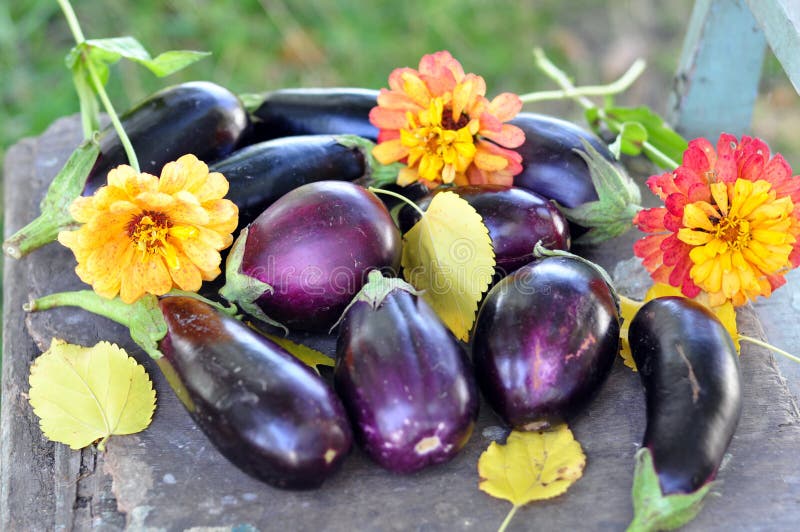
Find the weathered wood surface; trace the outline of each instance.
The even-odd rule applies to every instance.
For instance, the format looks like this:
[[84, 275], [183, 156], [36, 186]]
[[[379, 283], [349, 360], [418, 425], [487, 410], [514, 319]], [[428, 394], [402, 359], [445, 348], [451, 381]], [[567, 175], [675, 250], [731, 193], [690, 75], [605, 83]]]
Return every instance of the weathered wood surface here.
[[[477, 428], [465, 450], [450, 463], [409, 476], [395, 476], [376, 467], [357, 449], [342, 470], [317, 491], [297, 492], [278, 491], [243, 474], [218, 455], [182, 408], [157, 369], [118, 326], [78, 310], [62, 309], [26, 316], [20, 306], [31, 297], [81, 286], [72, 270], [74, 264], [68, 250], [52, 244], [23, 259], [5, 261], [5, 291], [0, 518], [1, 530], [120, 530], [178, 530], [201, 527], [271, 530], [494, 530], [511, 507], [478, 491], [476, 461], [489, 442], [505, 434], [499, 422], [484, 403]], [[730, 458], [720, 474], [719, 497], [712, 498], [689, 530], [794, 530], [800, 520], [800, 468], [796, 457], [800, 436], [800, 416], [770, 353], [745, 344], [741, 358], [744, 381], [744, 415], [729, 450]], [[158, 392], [158, 408], [151, 427], [137, 435], [111, 438], [104, 454], [91, 449], [72, 451], [60, 444], [49, 444], [41, 435], [26, 397], [29, 364], [54, 336], [89, 346], [102, 338], [119, 343], [146, 365]], [[523, 508], [511, 523], [510, 530], [623, 530], [632, 515], [630, 496], [634, 455], [645, 428], [643, 394], [637, 377], [619, 362], [591, 407], [570, 424], [589, 457], [585, 475], [566, 495]], [[74, 117], [57, 122], [40, 138], [23, 141], [8, 152], [6, 163], [6, 232], [13, 232], [34, 215], [45, 188], [81, 135], [79, 121]], [[609, 269], [620, 259], [630, 258], [630, 245], [636, 235], [630, 234], [591, 254]], [[740, 328], [749, 335], [760, 336], [760, 326], [752, 310], [741, 314]]]

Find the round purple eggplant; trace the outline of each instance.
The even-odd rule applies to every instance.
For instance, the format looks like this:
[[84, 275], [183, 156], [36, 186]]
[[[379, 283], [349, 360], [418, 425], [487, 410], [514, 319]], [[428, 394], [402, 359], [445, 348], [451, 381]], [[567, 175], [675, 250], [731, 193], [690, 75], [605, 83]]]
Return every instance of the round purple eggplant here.
[[164, 355], [158, 362], [195, 421], [221, 453], [245, 472], [280, 488], [303, 489], [316, 487], [337, 470], [352, 448], [352, 434], [344, 408], [335, 393], [314, 371], [277, 345], [237, 320], [219, 313], [203, 302], [187, 297], [165, 297], [159, 303], [168, 331], [158, 346]]
[[226, 284], [219, 292], [229, 301], [238, 303], [243, 310], [260, 319], [292, 329], [327, 332], [353, 297], [365, 283], [369, 271], [376, 269], [396, 271], [400, 260], [401, 241], [399, 232], [383, 203], [371, 192], [355, 184], [337, 181], [322, 181], [304, 185], [286, 194], [270, 206], [251, 224], [241, 232], [234, 244], [226, 264]]
[[525, 142], [515, 150], [522, 156], [523, 171], [514, 177], [514, 185], [537, 193], [548, 199], [555, 200], [564, 207], [573, 208], [598, 199], [586, 161], [577, 154], [575, 150], [584, 151], [582, 139], [588, 142], [609, 162], [615, 162], [614, 156], [598, 137], [570, 122], [545, 115], [533, 113], [519, 113], [510, 123], [522, 129], [525, 134]]
[[562, 421], [575, 413], [588, 402], [608, 375], [618, 351], [620, 322], [615, 296], [598, 269], [579, 259], [559, 256], [539, 259], [522, 267], [496, 284], [486, 296], [476, 321], [473, 345], [473, 360], [479, 385], [489, 404], [508, 425], [520, 430], [538, 430]]
[[739, 421], [742, 407], [742, 385], [737, 353], [730, 335], [713, 313], [698, 303], [681, 297], [664, 297], [649, 301], [637, 313], [630, 325], [629, 336], [631, 350], [645, 389], [647, 420], [643, 446], [649, 449], [663, 494], [692, 493], [713, 480]]
[[394, 472], [407, 473], [449, 460], [466, 444], [473, 430], [478, 410], [478, 393], [471, 367], [461, 346], [428, 305], [414, 294], [414, 288], [399, 279], [388, 279], [373, 271], [368, 283], [356, 297], [344, 314], [338, 337], [336, 366], [334, 372], [335, 387], [349, 413], [357, 439], [370, 457], [383, 467]]
[[[496, 185], [473, 185], [441, 189], [437, 189], [415, 203], [423, 209], [427, 208], [434, 195], [443, 190], [454, 192], [469, 203], [482, 218], [489, 232], [495, 254], [496, 270], [503, 275], [510, 273], [532, 260], [534, 246], [540, 241], [545, 248], [551, 249], [568, 250], [570, 246], [569, 226], [565, 217], [551, 202], [537, 194], [517, 187], [507, 187]], [[419, 221], [419, 212], [408, 204], [400, 212], [398, 218], [401, 231], [405, 233]]]
[[[185, 83], [165, 88], [155, 93], [121, 116], [121, 122], [136, 152], [142, 171], [158, 175], [165, 164], [190, 152], [208, 164], [231, 154], [249, 124], [247, 114], [239, 99], [227, 89], [210, 82], [199, 81]], [[86, 182], [83, 194], [90, 195], [99, 187], [105, 185], [108, 171], [122, 164], [128, 164], [127, 154], [114, 129], [110, 125], [100, 133], [100, 155]]]

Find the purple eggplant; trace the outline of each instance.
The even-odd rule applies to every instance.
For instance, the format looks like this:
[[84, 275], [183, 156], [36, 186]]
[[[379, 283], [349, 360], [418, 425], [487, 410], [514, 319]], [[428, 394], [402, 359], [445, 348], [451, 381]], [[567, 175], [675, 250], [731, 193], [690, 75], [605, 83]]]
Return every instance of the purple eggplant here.
[[614, 157], [605, 144], [598, 137], [570, 122], [545, 115], [530, 113], [519, 113], [510, 123], [522, 129], [525, 134], [525, 142], [515, 150], [522, 156], [523, 171], [514, 177], [514, 185], [535, 192], [548, 199], [554, 200], [564, 207], [573, 208], [598, 199], [587, 163], [574, 150], [585, 151], [581, 139], [588, 142], [609, 162], [615, 163]]
[[304, 185], [286, 194], [267, 209], [251, 224], [242, 231], [234, 243], [226, 264], [226, 284], [219, 292], [229, 301], [238, 303], [243, 310], [267, 322], [275, 322], [291, 329], [327, 332], [353, 297], [365, 283], [369, 271], [374, 269], [396, 271], [400, 260], [400, 235], [385, 206], [372, 192], [352, 183], [337, 181], [322, 181]]
[[[166, 88], [152, 95], [132, 109], [121, 116], [122, 124], [131, 141], [143, 172], [159, 175], [163, 165], [191, 152], [204, 162], [211, 163], [226, 156], [232, 152], [248, 126], [247, 114], [238, 98], [225, 88], [210, 82], [189, 82]], [[100, 133], [100, 155], [88, 178], [83, 194], [90, 195], [99, 187], [105, 185], [108, 171], [121, 164], [128, 164], [126, 153], [114, 129], [110, 125]]]
[[399, 279], [386, 279], [378, 272], [371, 272], [368, 282], [346, 311], [339, 331], [334, 379], [335, 387], [343, 401], [353, 423], [355, 434], [367, 454], [383, 467], [394, 472], [406, 473], [449, 460], [466, 444], [473, 430], [478, 410], [478, 392], [469, 362], [461, 346], [428, 305], [414, 294], [414, 288]]
[[598, 269], [577, 258], [559, 256], [539, 259], [522, 267], [496, 284], [486, 296], [476, 321], [473, 345], [473, 358], [478, 382], [487, 401], [507, 424], [518, 430], [537, 430], [562, 421], [575, 413], [588, 402], [608, 375], [618, 351], [620, 322], [615, 296]]
[[343, 405], [335, 393], [314, 371], [276, 344], [244, 324], [194, 297], [168, 296], [157, 300], [144, 297], [132, 305], [101, 297], [91, 290], [46, 295], [26, 305], [27, 311], [37, 311], [66, 306], [75, 306], [108, 318], [129, 328], [131, 336], [157, 362], [167, 381], [199, 427], [221, 454], [246, 473], [280, 488], [305, 489], [317, 487], [337, 470], [352, 448], [352, 432]]
[[239, 227], [245, 227], [274, 202], [288, 192], [307, 183], [328, 180], [353, 181], [357, 179], [369, 179], [373, 173], [368, 152], [372, 145], [350, 136], [316, 135], [301, 135], [267, 141], [245, 147], [211, 166], [210, 170], [223, 173], [230, 185], [227, 197], [239, 207]]
[[639, 310], [630, 324], [629, 335], [630, 346], [645, 390], [647, 418], [643, 446], [649, 449], [663, 494], [692, 493], [713, 480], [739, 421], [742, 407], [742, 383], [737, 354], [729, 333], [711, 311], [694, 301], [678, 297], [662, 297], [648, 302]]
[[[454, 192], [469, 203], [482, 218], [489, 232], [495, 254], [496, 270], [502, 275], [510, 273], [532, 260], [534, 247], [539, 242], [548, 249], [568, 250], [570, 245], [569, 227], [565, 217], [551, 202], [536, 194], [520, 188], [495, 185], [473, 185], [436, 190], [415, 203], [423, 209], [427, 208], [434, 195], [443, 190]], [[409, 205], [401, 209], [398, 218], [401, 232], [405, 233], [420, 219], [418, 210]]]
[[253, 128], [247, 139], [248, 144], [286, 136], [326, 134], [352, 134], [375, 141], [379, 130], [369, 122], [369, 111], [377, 105], [378, 91], [358, 88], [291, 88], [272, 91], [263, 95], [260, 104], [252, 113]]

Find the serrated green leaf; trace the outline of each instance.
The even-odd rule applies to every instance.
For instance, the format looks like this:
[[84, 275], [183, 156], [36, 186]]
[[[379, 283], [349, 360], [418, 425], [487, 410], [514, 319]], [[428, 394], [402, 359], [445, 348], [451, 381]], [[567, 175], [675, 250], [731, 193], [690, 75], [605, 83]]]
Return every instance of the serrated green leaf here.
[[628, 532], [640, 532], [662, 530], [673, 530], [686, 524], [695, 518], [702, 508], [705, 498], [709, 493], [714, 483], [707, 484], [690, 494], [680, 494], [664, 495], [661, 489], [650, 451], [646, 447], [637, 451], [632, 493], [634, 512], [634, 518], [628, 528]]
[[641, 106], [636, 108], [620, 107], [609, 107], [604, 110], [606, 116], [621, 123], [632, 122], [638, 123], [646, 130], [648, 143], [671, 159], [680, 163], [689, 142], [667, 125], [661, 117], [646, 106]]
[[109, 436], [131, 434], [145, 429], [150, 423], [155, 407], [155, 391], [143, 367], [118, 346], [103, 341], [88, 348], [53, 339], [50, 348], [35, 360], [31, 368], [29, 399], [35, 413], [40, 419], [40, 427], [48, 439], [69, 445], [73, 449], [80, 449], [99, 439], [98, 449], [102, 450]]

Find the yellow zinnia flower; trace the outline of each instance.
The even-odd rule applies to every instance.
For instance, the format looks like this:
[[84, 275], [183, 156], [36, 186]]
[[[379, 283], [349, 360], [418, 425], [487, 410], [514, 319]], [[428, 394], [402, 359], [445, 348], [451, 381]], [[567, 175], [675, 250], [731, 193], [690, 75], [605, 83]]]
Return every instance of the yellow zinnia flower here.
[[76, 230], [59, 232], [58, 241], [72, 250], [77, 261], [76, 274], [101, 296], [112, 298], [119, 294], [123, 302], [132, 303], [145, 294], [163, 295], [175, 287], [188, 291], [197, 291], [204, 280], [212, 280], [220, 274], [221, 251], [232, 243], [232, 233], [238, 224], [238, 207], [224, 197], [228, 190], [228, 182], [222, 174], [208, 171], [207, 165], [192, 155], [186, 155], [164, 166], [160, 178], [146, 173], [137, 173], [130, 166], [122, 165], [108, 172], [107, 185], [97, 190], [93, 196], [76, 198], [70, 207], [70, 213], [81, 226]]

